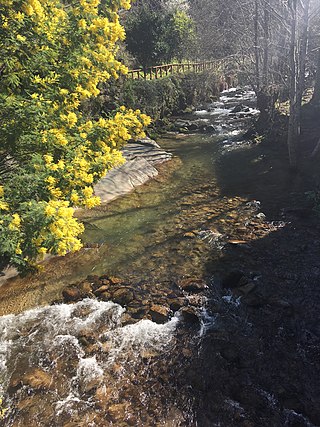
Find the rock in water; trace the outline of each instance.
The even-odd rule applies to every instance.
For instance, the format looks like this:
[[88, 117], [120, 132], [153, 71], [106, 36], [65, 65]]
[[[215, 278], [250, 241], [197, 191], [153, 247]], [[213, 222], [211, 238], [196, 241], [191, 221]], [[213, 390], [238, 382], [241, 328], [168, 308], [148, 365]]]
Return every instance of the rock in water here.
[[180, 312], [183, 322], [193, 325], [194, 324], [199, 323], [199, 318], [197, 312], [197, 310], [193, 307], [184, 307], [182, 308], [181, 308]]
[[122, 153], [127, 162], [121, 166], [113, 169], [106, 174], [95, 186], [95, 194], [100, 197], [103, 203], [108, 202], [130, 192], [140, 185], [144, 184], [150, 179], [158, 176], [158, 171], [155, 166], [171, 159], [172, 155], [159, 147], [157, 143], [149, 138], [145, 138], [138, 141], [129, 142], [122, 151]]
[[121, 305], [126, 305], [132, 301], [133, 301], [134, 297], [134, 295], [133, 290], [129, 288], [124, 287], [118, 289], [114, 292], [112, 297], [113, 301]]
[[223, 278], [222, 282], [222, 286], [225, 288], [233, 288], [244, 285], [248, 282], [246, 278], [245, 277], [244, 272], [239, 270], [231, 271], [228, 275]]
[[63, 297], [66, 302], [72, 302], [77, 301], [81, 299], [81, 291], [76, 287], [74, 285], [63, 290], [62, 293]]
[[150, 309], [150, 314], [152, 318], [152, 320], [156, 323], [160, 323], [158, 324], [164, 323], [168, 320], [170, 312], [170, 309], [167, 307], [159, 305], [152, 305]]
[[186, 291], [187, 292], [199, 292], [204, 291], [207, 287], [206, 283], [204, 280], [195, 278], [185, 278], [187, 279], [182, 279], [178, 284], [182, 290]]
[[35, 368], [24, 375], [22, 379], [23, 384], [28, 385], [33, 388], [38, 390], [43, 389], [52, 389], [52, 377], [46, 372], [39, 368]]

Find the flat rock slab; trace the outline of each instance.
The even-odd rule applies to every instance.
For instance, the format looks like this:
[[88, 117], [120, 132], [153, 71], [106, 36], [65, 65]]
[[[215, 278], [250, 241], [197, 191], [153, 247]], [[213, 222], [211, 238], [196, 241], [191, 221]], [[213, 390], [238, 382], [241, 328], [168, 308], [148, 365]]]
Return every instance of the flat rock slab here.
[[171, 159], [172, 155], [159, 147], [158, 143], [148, 138], [134, 142], [128, 143], [122, 151], [123, 155], [126, 159], [126, 163], [119, 167], [113, 169], [94, 186], [95, 194], [100, 197], [102, 203], [106, 203], [130, 192], [139, 186], [145, 183], [150, 179], [158, 176], [158, 171], [155, 166]]

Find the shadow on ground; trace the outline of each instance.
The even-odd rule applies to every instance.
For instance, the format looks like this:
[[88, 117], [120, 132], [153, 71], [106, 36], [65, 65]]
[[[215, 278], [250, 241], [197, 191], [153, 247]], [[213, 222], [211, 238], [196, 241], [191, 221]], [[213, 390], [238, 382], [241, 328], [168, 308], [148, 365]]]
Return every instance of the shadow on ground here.
[[190, 382], [196, 396], [198, 426], [246, 427], [281, 426], [299, 427], [320, 425], [320, 392], [318, 380], [320, 376], [320, 337], [319, 306], [320, 302], [319, 219], [314, 216], [304, 192], [309, 189], [310, 183], [300, 175], [292, 175], [287, 167], [284, 148], [274, 147], [266, 148], [258, 145], [248, 149], [232, 151], [221, 158], [218, 178], [223, 194], [229, 196], [247, 196], [261, 202], [261, 211], [266, 214], [265, 222], [275, 221], [282, 226], [264, 238], [239, 245], [226, 245], [223, 260], [208, 262], [207, 269], [212, 285], [209, 312], [215, 319], [203, 340], [195, 370], [190, 373]]

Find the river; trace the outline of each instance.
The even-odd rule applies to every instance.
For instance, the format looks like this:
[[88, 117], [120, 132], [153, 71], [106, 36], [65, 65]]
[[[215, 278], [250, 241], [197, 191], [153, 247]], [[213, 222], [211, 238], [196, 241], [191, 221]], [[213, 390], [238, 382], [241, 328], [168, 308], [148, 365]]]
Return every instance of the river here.
[[[201, 118], [216, 126], [216, 133], [170, 136], [160, 142], [161, 146], [175, 155], [172, 164], [164, 167], [159, 177], [128, 195], [94, 211], [89, 216], [83, 215], [87, 230], [83, 237], [88, 247], [75, 255], [50, 260], [35, 277], [14, 279], [4, 290], [1, 305], [3, 315], [0, 319], [0, 389], [7, 412], [3, 421], [5, 426], [54, 426], [58, 427], [103, 426], [255, 426], [243, 416], [238, 402], [230, 398], [224, 400], [225, 411], [232, 415], [232, 422], [223, 415], [214, 421], [199, 415], [199, 406], [205, 413], [205, 405], [195, 393], [202, 392], [203, 382], [194, 366], [203, 348], [203, 339], [210, 330], [222, 340], [224, 331], [219, 330], [219, 312], [227, 313], [231, 330], [233, 321], [249, 334], [251, 326], [239, 316], [240, 296], [217, 287], [213, 273], [223, 271], [224, 248], [228, 245], [245, 245], [248, 240], [264, 237], [285, 224], [262, 224], [264, 216], [259, 215], [259, 202], [253, 199], [250, 191], [231, 196], [221, 190], [220, 158], [237, 149], [244, 153], [253, 146], [240, 136], [255, 110], [232, 112], [233, 106], [242, 103], [252, 105], [254, 98], [251, 92], [229, 92], [207, 110], [199, 111], [191, 119]], [[110, 301], [102, 298], [85, 298], [68, 305], [61, 298], [61, 290], [68, 285], [82, 281], [88, 276], [87, 282], [96, 295], [110, 295]], [[114, 282], [116, 289], [130, 291], [132, 296], [127, 304], [116, 303], [109, 285]], [[191, 321], [183, 317], [178, 303], [183, 299], [181, 306], [192, 308]], [[276, 405], [271, 395], [260, 389], [268, 407]], [[157, 311], [168, 308], [167, 319], [156, 320]], [[185, 281], [191, 278], [201, 287], [191, 290]], [[229, 349], [225, 359], [233, 361]], [[96, 292], [99, 286], [105, 286], [104, 292]], [[244, 167], [234, 162], [233, 168]]]

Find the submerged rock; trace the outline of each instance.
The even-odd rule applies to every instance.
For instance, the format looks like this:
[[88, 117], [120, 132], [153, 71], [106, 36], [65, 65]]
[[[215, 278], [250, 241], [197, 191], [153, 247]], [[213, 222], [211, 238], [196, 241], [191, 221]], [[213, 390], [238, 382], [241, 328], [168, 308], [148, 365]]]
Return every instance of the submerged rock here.
[[102, 286], [95, 290], [94, 293], [94, 294], [98, 296], [99, 295], [109, 290], [110, 289], [110, 285], [102, 285]]
[[106, 291], [104, 291], [99, 294], [99, 298], [104, 301], [110, 301], [112, 297], [110, 292]]
[[126, 305], [132, 301], [133, 301], [134, 297], [134, 293], [132, 289], [126, 287], [122, 287], [113, 292], [112, 297], [113, 301], [121, 305]]

